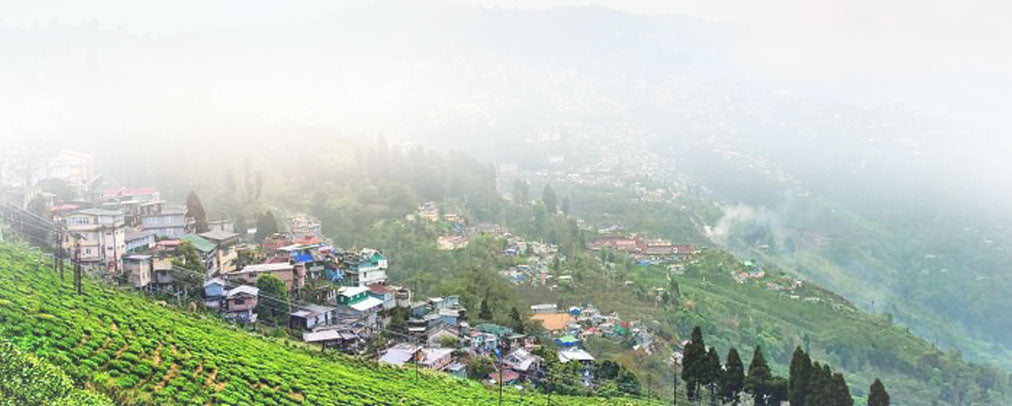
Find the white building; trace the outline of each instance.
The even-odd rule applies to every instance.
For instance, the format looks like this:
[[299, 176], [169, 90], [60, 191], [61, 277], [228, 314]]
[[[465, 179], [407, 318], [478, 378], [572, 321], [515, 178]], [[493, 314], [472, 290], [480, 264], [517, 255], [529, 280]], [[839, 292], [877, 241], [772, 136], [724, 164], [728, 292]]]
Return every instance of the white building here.
[[119, 268], [121, 257], [126, 251], [125, 225], [124, 214], [119, 211], [96, 209], [85, 209], [64, 216], [62, 220], [68, 232], [64, 239], [64, 248], [71, 255], [79, 255], [82, 263], [94, 267], [102, 267], [112, 270]]

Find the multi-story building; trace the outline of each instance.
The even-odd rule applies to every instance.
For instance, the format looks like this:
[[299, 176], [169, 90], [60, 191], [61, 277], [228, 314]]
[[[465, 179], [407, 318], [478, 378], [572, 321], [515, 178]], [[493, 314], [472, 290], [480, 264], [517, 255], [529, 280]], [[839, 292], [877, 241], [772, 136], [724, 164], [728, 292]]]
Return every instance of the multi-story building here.
[[360, 251], [357, 256], [353, 255], [347, 258], [348, 266], [344, 271], [344, 278], [342, 285], [363, 287], [375, 284], [382, 284], [386, 283], [387, 277], [386, 273], [387, 267], [387, 260], [383, 254], [377, 250], [367, 248]]
[[164, 206], [162, 202], [157, 201], [153, 201], [143, 204], [140, 208], [140, 224], [143, 231], [150, 231], [161, 237], [166, 238], [178, 239], [185, 235], [191, 230], [192, 226], [190, 220], [186, 218], [187, 211], [185, 207], [178, 207]]
[[126, 246], [124, 214], [119, 211], [96, 209], [84, 209], [65, 215], [61, 220], [68, 231], [64, 238], [63, 246], [72, 256], [79, 256], [80, 262], [89, 267], [116, 270], [121, 267], [121, 257], [126, 251]]
[[215, 262], [214, 267], [217, 272], [224, 273], [232, 272], [236, 268], [235, 264], [238, 259], [238, 255], [237, 250], [232, 247], [239, 242], [239, 235], [235, 233], [225, 231], [215, 230], [199, 234], [199, 236], [214, 244], [215, 248]]
[[136, 254], [123, 256], [123, 264], [124, 270], [128, 276], [128, 280], [135, 288], [142, 289], [147, 289], [151, 283], [154, 275], [153, 260], [153, 256], [149, 255]]

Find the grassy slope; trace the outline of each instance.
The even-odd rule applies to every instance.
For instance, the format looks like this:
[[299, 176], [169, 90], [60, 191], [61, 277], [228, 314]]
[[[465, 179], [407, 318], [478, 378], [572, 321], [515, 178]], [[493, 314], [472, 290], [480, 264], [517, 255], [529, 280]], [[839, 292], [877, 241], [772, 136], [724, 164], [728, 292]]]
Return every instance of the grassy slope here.
[[[709, 345], [716, 345], [723, 352], [730, 346], [747, 347], [753, 344], [762, 344], [768, 359], [773, 359], [775, 372], [786, 377], [790, 353], [794, 346], [803, 344], [803, 337], [808, 334], [814, 360], [822, 361], [843, 372], [856, 395], [860, 396], [876, 377], [883, 377], [895, 399], [902, 399], [904, 404], [930, 404], [939, 398], [937, 390], [944, 389], [940, 383], [951, 380], [938, 373], [937, 382], [924, 382], [914, 376], [925, 376], [925, 359], [946, 359], [946, 373], [965, 374], [966, 362], [950, 358], [932, 345], [882, 317], [865, 314], [841, 301], [833, 302], [833, 295], [816, 287], [805, 287], [794, 293], [801, 297], [818, 296], [824, 300], [819, 303], [808, 303], [765, 288], [763, 284], [773, 278], [741, 285], [734, 282], [728, 273], [718, 272], [701, 275], [688, 275], [676, 277], [685, 300], [692, 300], [694, 307], [691, 311], [679, 310], [674, 320], [685, 318], [703, 324]], [[668, 287], [668, 282], [663, 271], [651, 267], [638, 269], [630, 277], [643, 286]], [[991, 404], [1006, 404], [1009, 399], [1006, 394], [992, 392]]]
[[[443, 374], [427, 373], [416, 383], [413, 371], [389, 367], [380, 367], [339, 356], [330, 361], [302, 349], [286, 347], [236, 329], [225, 323], [159, 306], [143, 296], [118, 291], [89, 281], [85, 283], [86, 296], [74, 295], [69, 282], [62, 283], [36, 252], [7, 244], [0, 246], [0, 335], [62, 368], [73, 378], [108, 394], [120, 403], [151, 402], [157, 404], [403, 404], [407, 405], [450, 404], [489, 405], [498, 403], [496, 394], [476, 382], [456, 380]], [[553, 405], [644, 404], [638, 401], [619, 399], [566, 398], [553, 396]], [[517, 393], [508, 390], [506, 397], [509, 404], [544, 404], [544, 397], [524, 396], [522, 403]]]

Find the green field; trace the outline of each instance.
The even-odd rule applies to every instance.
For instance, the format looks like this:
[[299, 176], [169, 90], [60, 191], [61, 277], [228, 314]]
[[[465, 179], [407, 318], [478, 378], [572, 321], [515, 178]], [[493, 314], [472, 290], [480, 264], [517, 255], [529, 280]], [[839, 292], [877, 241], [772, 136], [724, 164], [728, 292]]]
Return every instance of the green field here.
[[[120, 291], [88, 280], [84, 284], [85, 296], [75, 295], [69, 281], [63, 283], [37, 251], [7, 243], [0, 246], [0, 336], [62, 369], [79, 385], [106, 394], [118, 404], [217, 404], [250, 405], [344, 404], [351, 405], [497, 405], [498, 394], [480, 383], [452, 378], [444, 374], [423, 371], [417, 381], [413, 370], [388, 367], [333, 354], [324, 356], [315, 351], [288, 344], [283, 344], [237, 329], [212, 317], [184, 313], [133, 293]], [[605, 399], [552, 396], [552, 405], [636, 405], [650, 402], [623, 398]], [[546, 405], [546, 397], [506, 390], [506, 404]]]

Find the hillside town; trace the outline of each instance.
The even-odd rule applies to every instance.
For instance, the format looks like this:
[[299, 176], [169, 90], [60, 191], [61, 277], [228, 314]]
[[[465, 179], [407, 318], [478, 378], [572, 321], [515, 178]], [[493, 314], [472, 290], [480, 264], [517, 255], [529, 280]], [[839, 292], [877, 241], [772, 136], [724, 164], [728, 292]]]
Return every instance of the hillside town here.
[[[584, 345], [589, 340], [602, 338], [636, 354], [669, 353], [673, 365], [681, 364], [683, 345], [659, 346], [656, 334], [643, 320], [603, 311], [590, 303], [561, 307], [554, 302], [530, 305], [529, 321], [544, 331], [534, 336], [516, 328], [483, 320], [463, 305], [459, 296], [418, 297], [413, 289], [393, 282], [386, 273], [391, 265], [382, 247], [344, 247], [324, 235], [320, 221], [307, 213], [289, 212], [274, 226], [261, 230], [223, 218], [209, 219], [193, 194], [184, 202], [168, 202], [154, 186], [126, 186], [96, 190], [101, 179], [95, 174], [93, 161], [87, 155], [66, 151], [50, 161], [51, 168], [35, 182], [56, 178], [73, 188], [78, 199], [62, 199], [33, 187], [5, 187], [3, 199], [40, 210], [60, 228], [59, 249], [93, 277], [183, 304], [195, 299], [203, 304], [203, 309], [239, 326], [267, 325], [287, 331], [290, 338], [316, 348], [374, 359], [381, 363], [398, 366], [408, 365], [506, 385], [541, 385], [552, 375], [551, 363], [580, 365], [570, 371], [588, 389], [600, 383], [595, 377], [599, 362]], [[488, 236], [502, 242], [501, 256], [511, 264], [497, 273], [511, 284], [555, 291], [573, 284], [573, 275], [558, 270], [568, 259], [557, 245], [512, 234], [507, 226], [488, 222], [471, 223], [457, 206], [425, 201], [403, 219], [409, 223], [426, 222], [446, 231], [434, 240], [437, 251], [457, 251], [466, 248], [474, 237]], [[683, 274], [686, 265], [694, 262], [702, 251], [691, 245], [625, 232], [619, 224], [604, 224], [594, 227], [579, 219], [578, 225], [597, 232], [584, 248], [592, 252], [605, 251], [626, 256], [640, 267], [652, 266], [667, 270], [668, 276]], [[766, 278], [763, 266], [746, 260], [740, 272], [729, 275], [739, 283], [764, 279], [766, 288], [789, 293], [804, 285], [800, 280]], [[277, 290], [265, 291], [264, 279], [279, 281]], [[665, 288], [656, 287], [650, 292], [659, 298]], [[599, 267], [615, 266], [598, 259]]]
[[[209, 219], [189, 197], [186, 202], [167, 202], [156, 187], [128, 186], [98, 189], [102, 182], [89, 155], [63, 150], [30, 184], [56, 179], [73, 188], [75, 199], [62, 199], [39, 188], [8, 181], [2, 197], [23, 207], [35, 207], [60, 228], [60, 252], [95, 278], [182, 303], [197, 299], [205, 310], [239, 326], [264, 323], [288, 330], [293, 338], [320, 349], [373, 358], [390, 366], [411, 364], [465, 378], [475, 376], [476, 365], [491, 364], [476, 378], [511, 385], [537, 385], [550, 374], [539, 339], [510, 327], [487, 322], [471, 325], [471, 315], [457, 296], [417, 297], [412, 289], [392, 283], [386, 274], [390, 264], [382, 248], [344, 248], [324, 235], [319, 221], [306, 213], [288, 213], [270, 234], [223, 218]], [[554, 289], [572, 279], [566, 274], [554, 279], [548, 267], [555, 261], [565, 259], [557, 246], [512, 235], [505, 226], [491, 223], [468, 224], [458, 209], [427, 201], [404, 220], [443, 223], [449, 232], [435, 241], [438, 250], [461, 250], [476, 236], [489, 235], [505, 242], [501, 255], [518, 263], [501, 274], [512, 282], [538, 284]], [[557, 362], [578, 362], [584, 386], [592, 386], [596, 360], [580, 343], [591, 335], [632, 342], [634, 351], [652, 352], [652, 335], [640, 322], [601, 312], [591, 305], [558, 309], [556, 304], [530, 305], [531, 322], [543, 327], [555, 346]], [[284, 294], [263, 291], [258, 282], [267, 276], [280, 281]], [[660, 257], [680, 254], [676, 246], [663, 252], [652, 241], [642, 253]], [[615, 248], [602, 240], [593, 242], [588, 249]]]

